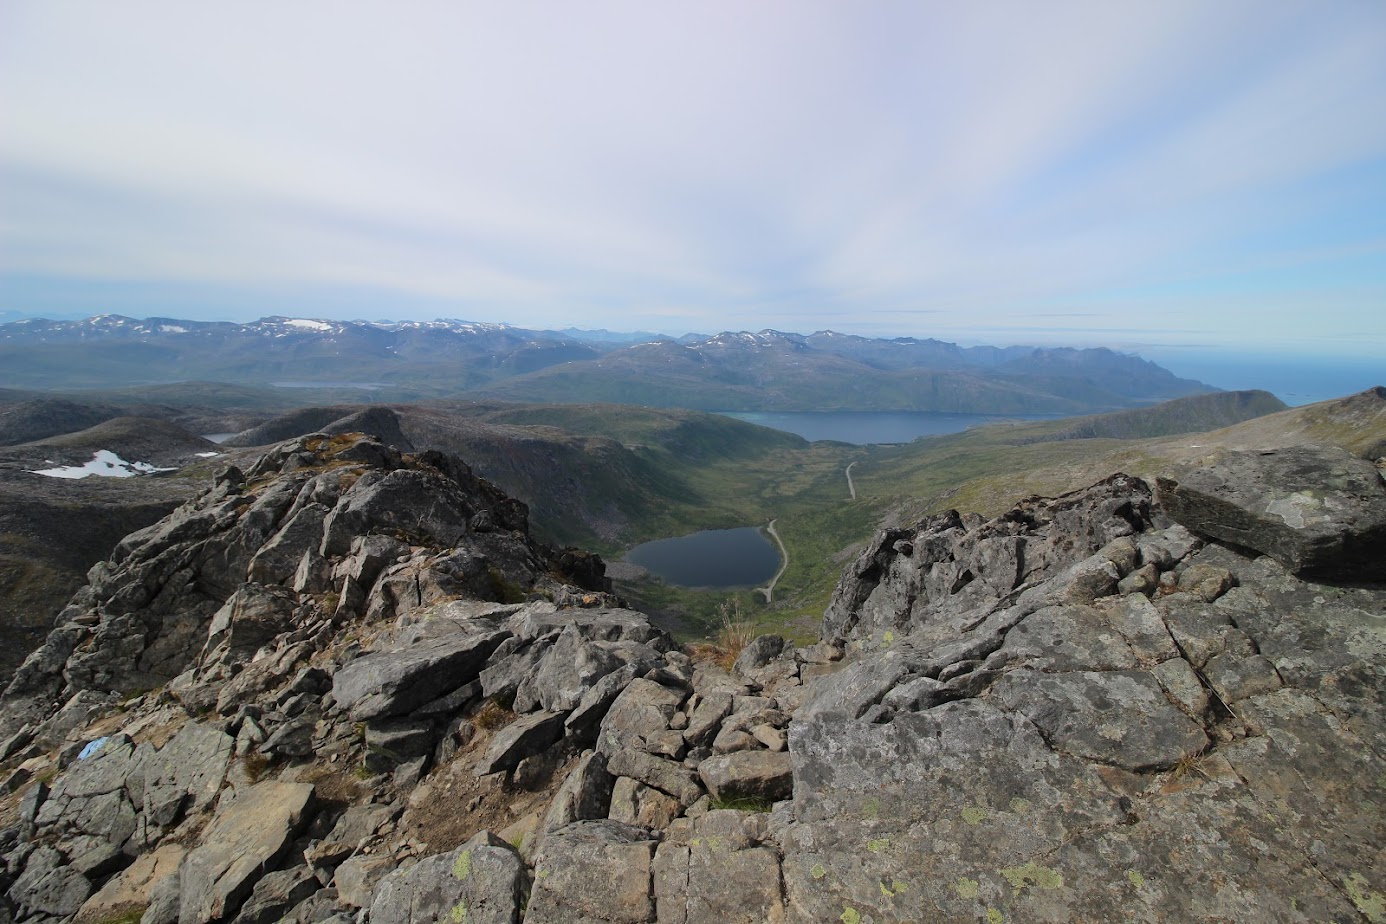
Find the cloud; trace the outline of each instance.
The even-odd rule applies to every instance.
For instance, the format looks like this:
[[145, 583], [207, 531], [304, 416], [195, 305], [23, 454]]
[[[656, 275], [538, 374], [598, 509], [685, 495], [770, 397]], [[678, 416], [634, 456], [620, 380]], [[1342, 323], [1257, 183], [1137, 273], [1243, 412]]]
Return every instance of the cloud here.
[[[116, 5], [78, 0], [14, 0], [0, 16], [0, 197], [0, 274], [227, 286], [247, 292], [356, 289], [380, 301], [455, 307], [521, 323], [610, 326], [659, 317], [705, 329], [817, 324], [896, 334], [1027, 325], [1022, 322], [1080, 312], [1117, 336], [1134, 305], [1183, 327], [1193, 317], [1230, 338], [1248, 331], [1286, 337], [1297, 324], [1280, 305], [1311, 305], [1324, 336], [1375, 323], [1362, 306], [1386, 295], [1386, 271], [1366, 269], [1361, 252], [1386, 235], [1386, 7], [1352, 3], [968, 4], [869, 3], [466, 5], [426, 0], [402, 6], [310, 0], [225, 7], [132, 0]], [[1317, 286], [1336, 272], [1353, 277], [1353, 293]], [[15, 309], [14, 288], [0, 284], [0, 309]]]

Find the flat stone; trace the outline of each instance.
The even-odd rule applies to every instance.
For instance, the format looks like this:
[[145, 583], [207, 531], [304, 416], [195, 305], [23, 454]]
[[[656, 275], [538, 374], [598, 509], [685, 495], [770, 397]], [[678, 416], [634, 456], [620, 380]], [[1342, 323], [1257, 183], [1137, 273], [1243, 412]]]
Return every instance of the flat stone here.
[[608, 771], [615, 776], [629, 777], [674, 797], [684, 806], [690, 805], [702, 795], [702, 791], [693, 772], [683, 765], [633, 748], [620, 749], [608, 759]]
[[1028, 670], [1012, 670], [993, 686], [990, 698], [1004, 708], [1024, 714], [1043, 731], [1048, 741], [1058, 750], [1132, 770], [1169, 768], [1202, 751], [1209, 743], [1203, 729], [1168, 701], [1156, 680], [1145, 671], [1076, 672], [1049, 674]]
[[714, 756], [702, 761], [699, 767], [699, 774], [714, 801], [728, 802], [745, 799], [756, 800], [770, 803], [791, 797], [793, 790], [792, 762], [789, 753], [756, 749]]
[[609, 756], [621, 748], [644, 747], [646, 739], [668, 730], [670, 720], [686, 697], [685, 693], [643, 678], [636, 678], [630, 682], [614, 701], [602, 722], [596, 748]]
[[409, 869], [397, 871], [383, 878], [377, 886], [370, 907], [370, 921], [374, 924], [431, 924], [438, 921], [465, 922], [469, 924], [518, 924], [525, 879], [525, 864], [513, 847], [489, 831], [482, 831], [452, 852], [423, 859]]
[[78, 920], [84, 922], [97, 922], [109, 920], [132, 910], [146, 907], [155, 888], [168, 877], [175, 874], [186, 852], [186, 848], [176, 843], [166, 843], [154, 850], [135, 859], [133, 863], [111, 879], [81, 907]]
[[559, 740], [563, 734], [565, 713], [536, 712], [519, 718], [497, 732], [485, 754], [474, 767], [474, 772], [478, 777], [514, 768], [525, 758], [538, 753]]
[[333, 696], [336, 702], [349, 710], [353, 718], [367, 720], [378, 717], [404, 715], [475, 679], [491, 654], [508, 635], [502, 631], [475, 634], [460, 633], [420, 642], [407, 648], [375, 652], [346, 663], [333, 677]]
[[524, 924], [646, 924], [655, 920], [655, 907], [651, 884], [651, 867], [658, 839], [644, 829], [608, 820], [576, 822], [550, 833], [535, 856], [535, 880]]
[[1375, 465], [1335, 447], [1300, 446], [1266, 451], [1224, 451], [1205, 461], [1201, 467], [1157, 480], [1160, 502], [1174, 519], [1195, 532], [1270, 555], [1297, 575], [1371, 581], [1386, 580], [1386, 487]]
[[310, 784], [271, 781], [251, 786], [215, 816], [195, 848], [187, 855], [181, 871], [179, 921], [188, 924], [203, 924], [228, 917], [251, 892], [257, 880], [295, 837], [306, 819], [306, 812], [312, 800], [314, 787]]

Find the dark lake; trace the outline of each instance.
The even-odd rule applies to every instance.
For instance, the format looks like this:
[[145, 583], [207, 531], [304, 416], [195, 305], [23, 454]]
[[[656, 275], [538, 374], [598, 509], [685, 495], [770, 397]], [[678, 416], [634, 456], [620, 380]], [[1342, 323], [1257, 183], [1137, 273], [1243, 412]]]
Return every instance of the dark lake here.
[[1007, 420], [1049, 419], [1048, 415], [1017, 415], [1001, 416], [931, 412], [842, 412], [721, 412], [726, 416], [799, 435], [810, 441], [831, 440], [860, 445], [879, 443], [905, 443], [920, 437], [956, 433], [973, 426]]
[[653, 541], [636, 546], [627, 553], [626, 560], [643, 567], [671, 584], [692, 587], [720, 587], [753, 586], [767, 583], [778, 571], [781, 561], [778, 549], [758, 526], [734, 529], [708, 530], [681, 537]]

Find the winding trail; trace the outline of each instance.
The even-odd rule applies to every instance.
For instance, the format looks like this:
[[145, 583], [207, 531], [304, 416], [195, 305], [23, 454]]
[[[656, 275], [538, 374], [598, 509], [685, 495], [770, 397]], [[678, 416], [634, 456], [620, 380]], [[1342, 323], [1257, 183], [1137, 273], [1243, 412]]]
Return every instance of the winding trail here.
[[846, 467], [845, 473], [849, 488], [850, 496], [851, 500], [856, 500], [857, 495], [853, 481], [852, 482], [851, 470], [857, 463], [855, 460]]
[[782, 558], [781, 566], [769, 583], [765, 587], [757, 588], [757, 591], [763, 593], [767, 604], [771, 603], [773, 599], [773, 591], [776, 584], [787, 568], [789, 563], [788, 553], [780, 537], [775, 528], [776, 519], [771, 519], [766, 530], [775, 541], [780, 551]]

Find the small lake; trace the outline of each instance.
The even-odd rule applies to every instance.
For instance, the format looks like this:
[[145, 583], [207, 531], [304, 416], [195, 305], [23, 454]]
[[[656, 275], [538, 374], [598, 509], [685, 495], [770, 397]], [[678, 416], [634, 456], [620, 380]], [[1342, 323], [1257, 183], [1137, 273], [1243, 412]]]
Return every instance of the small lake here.
[[1003, 416], [931, 412], [878, 412], [829, 411], [825, 412], [719, 412], [726, 416], [763, 426], [797, 434], [810, 441], [829, 440], [859, 445], [909, 442], [919, 437], [957, 433], [974, 426], [1009, 420], [1031, 420], [1050, 419], [1058, 415], [1009, 415]]
[[746, 527], [737, 529], [707, 530], [680, 537], [647, 542], [631, 549], [625, 559], [646, 569], [669, 583], [689, 587], [723, 587], [754, 586], [768, 583], [781, 566], [779, 550], [760, 527]]

